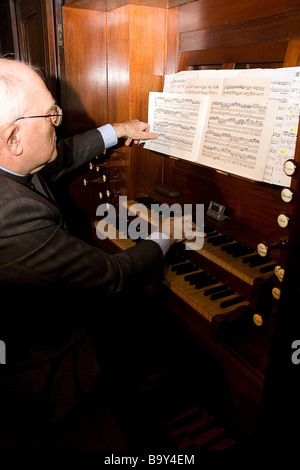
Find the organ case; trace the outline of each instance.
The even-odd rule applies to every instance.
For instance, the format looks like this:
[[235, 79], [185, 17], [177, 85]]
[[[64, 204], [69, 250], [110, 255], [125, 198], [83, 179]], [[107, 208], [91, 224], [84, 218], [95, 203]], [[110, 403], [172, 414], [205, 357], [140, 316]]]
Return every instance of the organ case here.
[[[253, 436], [257, 412], [264, 384], [274, 323], [280, 301], [274, 294], [274, 288], [281, 290], [282, 283], [273, 270], [279, 266], [294, 272], [293, 261], [286, 266], [286, 255], [297, 248], [288, 243], [291, 231], [299, 226], [299, 216], [295, 211], [295, 202], [286, 203], [281, 197], [281, 188], [224, 174], [203, 166], [163, 156], [139, 147], [119, 147], [107, 155], [99, 156], [70, 186], [72, 195], [79, 207], [94, 221], [100, 193], [104, 195], [104, 200], [117, 204], [117, 195], [124, 194], [130, 200], [137, 197], [145, 197], [173, 204], [175, 200], [158, 193], [153, 188], [158, 182], [180, 189], [181, 195], [175, 202], [204, 204], [206, 212], [211, 200], [222, 204], [229, 209], [230, 219], [220, 222], [206, 218], [209, 230], [230, 240], [228, 245], [236, 242], [255, 252], [261, 241], [272, 247], [263, 273], [259, 264], [253, 268], [227, 253], [225, 244], [215, 247], [213, 238], [208, 236], [203, 252], [184, 251], [183, 258], [177, 258], [177, 263], [194, 263], [196, 271], [204, 271], [217, 280], [217, 286], [227, 284], [234, 290], [232, 297], [241, 295], [245, 298], [236, 308], [230, 307], [230, 316], [223, 315], [218, 303], [213, 323], [216, 330], [226, 317], [229, 334], [217, 341], [212, 332], [212, 321], [206, 314], [210, 307], [197, 307], [197, 296], [190, 287], [184, 288], [184, 271], [176, 277], [176, 269], [168, 266], [165, 282], [168, 286], [167, 303], [182, 320], [194, 339], [204, 344], [224, 363], [230, 389], [242, 423], [247, 429], [246, 434]], [[162, 91], [164, 75], [181, 70], [227, 68], [281, 67], [299, 65], [300, 48], [298, 26], [300, 14], [297, 2], [289, 2], [289, 7], [283, 2], [261, 4], [255, 0], [248, 9], [236, 2], [222, 2], [215, 11], [210, 1], [180, 2], [114, 2], [73, 0], [63, 8], [67, 121], [67, 134], [73, 133], [98, 125], [136, 118], [147, 121], [147, 100], [149, 91]], [[117, 186], [104, 182], [84, 185], [82, 180], [91, 181], [104, 174], [111, 179], [112, 173], [120, 176]], [[241, 315], [246, 319], [240, 332], [231, 334], [230, 328]], [[280, 213], [286, 214], [290, 222], [287, 227], [280, 227], [276, 220]], [[296, 171], [291, 184], [292, 193], [297, 194], [298, 175]], [[299, 144], [295, 154], [295, 163], [300, 165]], [[256, 313], [257, 324], [262, 320], [262, 327], [255, 325], [252, 318]], [[123, 244], [117, 242], [111, 249], [121, 249]], [[100, 187], [110, 191], [109, 196]], [[283, 249], [278, 242], [289, 247]], [[246, 401], [249, 409], [245, 410]]]

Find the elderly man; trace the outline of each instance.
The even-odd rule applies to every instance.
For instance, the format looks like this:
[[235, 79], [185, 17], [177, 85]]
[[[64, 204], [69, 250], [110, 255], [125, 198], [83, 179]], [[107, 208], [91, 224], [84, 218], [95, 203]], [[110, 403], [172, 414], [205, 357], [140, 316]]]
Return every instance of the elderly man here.
[[[108, 147], [116, 144], [119, 138], [127, 138], [127, 143], [156, 138], [156, 134], [149, 132], [149, 125], [136, 120], [101, 127], [61, 141], [56, 147], [56, 135], [54, 127], [61, 123], [62, 111], [57, 105], [42, 79], [31, 67], [14, 60], [0, 59], [0, 281], [2, 302], [0, 324], [0, 340], [6, 344], [7, 361], [0, 369], [0, 402], [2, 423], [15, 429], [39, 428], [58, 421], [74, 408], [91, 388], [96, 379], [102, 372], [90, 338], [82, 324], [84, 319], [90, 314], [89, 299], [97, 299], [98, 310], [91, 312], [95, 318], [104, 314], [102, 309], [108, 296], [119, 292], [130, 286], [146, 282], [159, 274], [163, 260], [163, 255], [176, 240], [144, 240], [129, 250], [113, 255], [72, 236], [65, 227], [62, 217], [46, 182], [54, 182], [60, 177], [89, 161]], [[82, 304], [86, 306], [87, 314], [79, 308]]]

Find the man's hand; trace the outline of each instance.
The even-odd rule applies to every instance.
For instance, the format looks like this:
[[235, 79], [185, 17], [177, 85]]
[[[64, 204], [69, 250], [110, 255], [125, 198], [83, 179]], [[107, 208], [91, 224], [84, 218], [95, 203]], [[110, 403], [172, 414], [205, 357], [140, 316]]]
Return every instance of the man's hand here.
[[146, 140], [150, 140], [158, 138], [158, 134], [149, 131], [150, 127], [148, 123], [145, 123], [138, 120], [129, 120], [120, 123], [116, 123], [112, 124], [118, 138], [126, 138], [125, 145], [129, 146], [132, 141], [137, 144], [141, 141]]
[[206, 235], [205, 233], [198, 230], [196, 225], [192, 221], [192, 217], [189, 213], [188, 215], [172, 217], [162, 222], [160, 226], [160, 232], [168, 236], [171, 246], [174, 244], [187, 239], [191, 240], [195, 238], [203, 239]]

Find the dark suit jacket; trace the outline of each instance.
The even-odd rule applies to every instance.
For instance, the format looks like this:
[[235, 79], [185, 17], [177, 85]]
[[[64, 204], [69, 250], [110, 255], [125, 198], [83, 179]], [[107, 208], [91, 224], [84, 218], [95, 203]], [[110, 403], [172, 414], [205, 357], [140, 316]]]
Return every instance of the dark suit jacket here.
[[[1, 416], [5, 410], [11, 423], [15, 420], [34, 425], [58, 419], [71, 409], [92, 385], [100, 370], [92, 345], [82, 323], [85, 313], [80, 306], [86, 305], [83, 300], [88, 300], [90, 295], [99, 299], [99, 310], [96, 314], [101, 315], [101, 297], [118, 292], [130, 285], [150, 280], [162, 268], [162, 255], [160, 247], [152, 241], [143, 241], [127, 251], [112, 255], [73, 236], [66, 230], [58, 207], [43, 195], [43, 182], [37, 174], [30, 178], [15, 177], [1, 170], [0, 177], [0, 281], [2, 302], [0, 321], [0, 339], [6, 343], [7, 365], [0, 365], [0, 398]], [[59, 142], [57, 160], [42, 169], [43, 176], [54, 181], [103, 152], [103, 139], [96, 129]]]

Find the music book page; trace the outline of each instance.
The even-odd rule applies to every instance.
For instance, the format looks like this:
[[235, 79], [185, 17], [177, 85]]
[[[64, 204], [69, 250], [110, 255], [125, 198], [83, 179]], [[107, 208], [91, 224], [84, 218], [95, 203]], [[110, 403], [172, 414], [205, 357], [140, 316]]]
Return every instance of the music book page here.
[[[282, 186], [290, 186], [291, 178], [284, 173], [283, 166], [286, 160], [294, 158], [298, 129], [298, 124], [300, 109], [300, 67], [291, 67], [289, 68], [263, 69], [207, 70], [185, 71], [165, 76], [164, 92], [188, 96], [192, 96], [194, 100], [203, 95], [210, 97], [235, 97], [238, 102], [244, 97], [257, 97], [257, 104], [261, 100], [275, 101], [278, 105], [274, 121], [274, 116], [270, 117], [269, 111], [264, 126], [274, 126], [265, 167], [264, 175], [261, 181]], [[188, 136], [189, 150], [185, 149], [184, 154], [180, 153], [179, 148], [176, 149], [176, 136], [172, 136], [172, 143], [169, 155], [194, 161], [200, 161], [191, 150], [193, 146], [191, 141], [193, 132], [191, 128]], [[220, 161], [226, 162], [224, 171], [229, 172], [234, 171], [224, 155], [219, 154], [218, 166], [223, 166]], [[167, 153], [167, 138], [165, 133], [165, 143], [158, 152]], [[262, 166], [264, 159], [262, 148], [259, 152]], [[202, 100], [202, 114], [205, 107], [209, 103]], [[195, 136], [199, 143], [199, 133], [196, 129]], [[177, 118], [177, 130], [180, 123], [180, 114]], [[208, 165], [207, 148], [204, 160]], [[165, 131], [169, 127], [166, 121], [163, 125]], [[244, 138], [246, 143], [248, 138], [245, 134]], [[216, 168], [216, 162], [210, 162]], [[203, 115], [200, 120], [203, 126]], [[249, 165], [250, 157], [245, 165]], [[262, 140], [265, 144], [264, 134]], [[172, 126], [172, 120], [168, 124]]]
[[222, 171], [260, 181], [263, 180], [278, 105], [274, 102], [269, 102], [265, 100], [258, 102], [256, 98], [240, 97], [237, 101], [230, 97], [218, 97], [211, 101], [200, 147], [197, 160], [200, 163]]
[[204, 124], [204, 119], [207, 113], [208, 97], [204, 95], [190, 95], [171, 93], [149, 92], [148, 115], [148, 120], [151, 129], [159, 134], [159, 138], [152, 141], [146, 141], [144, 148], [163, 153], [171, 156], [185, 159], [191, 161], [196, 161]]
[[226, 96], [166, 93], [151, 93], [149, 94], [148, 115], [148, 120], [151, 130], [159, 134], [159, 138], [155, 140], [146, 142], [144, 148], [192, 161], [223, 171], [256, 180], [262, 180], [264, 174], [277, 108], [277, 102], [271, 103], [265, 100], [243, 96], [238, 99]]
[[[258, 70], [261, 77], [270, 77], [271, 83], [268, 99], [278, 101], [278, 111], [276, 119], [265, 173], [263, 181], [282, 186], [290, 186], [291, 182], [291, 178], [284, 173], [283, 166], [286, 160], [294, 158], [298, 129], [298, 125], [300, 110], [300, 67], [285, 67], [287, 68], [269, 69]], [[255, 70], [249, 70], [245, 73], [250, 77], [259, 73]]]

